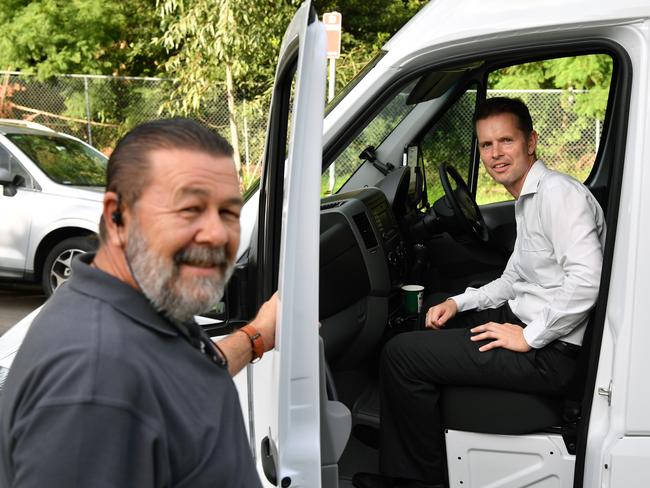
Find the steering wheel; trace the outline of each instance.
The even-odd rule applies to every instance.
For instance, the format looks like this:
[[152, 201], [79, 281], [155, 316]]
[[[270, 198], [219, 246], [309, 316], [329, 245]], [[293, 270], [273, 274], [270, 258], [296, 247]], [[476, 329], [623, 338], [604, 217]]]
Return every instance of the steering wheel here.
[[[452, 166], [442, 162], [439, 167], [439, 175], [442, 186], [444, 190], [446, 199], [461, 227], [469, 234], [481, 242], [486, 243], [489, 239], [489, 233], [481, 212], [467, 185], [456, 169]], [[456, 190], [452, 189], [450, 177], [456, 184]]]

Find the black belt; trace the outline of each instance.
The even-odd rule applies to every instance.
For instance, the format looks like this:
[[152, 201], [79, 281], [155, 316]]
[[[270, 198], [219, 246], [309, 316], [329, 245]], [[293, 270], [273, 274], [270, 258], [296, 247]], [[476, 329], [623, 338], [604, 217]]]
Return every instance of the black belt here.
[[581, 346], [558, 340], [557, 340], [548, 344], [549, 347], [554, 349], [560, 352], [565, 355], [575, 359], [578, 357], [581, 351]]

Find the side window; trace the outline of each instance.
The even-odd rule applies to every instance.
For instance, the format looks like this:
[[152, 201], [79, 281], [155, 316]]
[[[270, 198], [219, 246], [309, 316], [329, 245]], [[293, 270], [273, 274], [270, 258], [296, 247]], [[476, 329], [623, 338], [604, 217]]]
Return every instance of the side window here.
[[34, 188], [33, 180], [31, 176], [10, 152], [4, 147], [0, 145], [0, 168], [4, 168], [8, 170], [11, 174], [12, 178], [17, 175], [22, 175], [25, 179], [25, 183], [23, 186], [30, 189]]
[[438, 169], [443, 162], [454, 167], [467, 182], [470, 173], [473, 133], [473, 115], [475, 110], [477, 94], [476, 87], [472, 86], [442, 115], [427, 132], [420, 143], [421, 150], [425, 167], [425, 172], [427, 184], [428, 199], [431, 204], [445, 194], [439, 180]]
[[[613, 64], [611, 56], [603, 54], [559, 58], [511, 66], [489, 73], [487, 97], [502, 96], [521, 98], [529, 108], [535, 129], [538, 134], [537, 155], [548, 167], [566, 173], [583, 182], [587, 179], [594, 167], [606, 110]], [[500, 185], [494, 182], [481, 164], [479, 170], [476, 198], [479, 205], [512, 200], [512, 196]]]
[[11, 172], [11, 168], [10, 155], [6, 149], [4, 147], [0, 146], [0, 168], [2, 168], [6, 169], [10, 172]]
[[330, 166], [328, 170], [323, 173], [321, 181], [321, 196], [329, 195], [337, 192], [363, 162], [359, 155], [369, 146], [378, 147], [395, 128], [413, 109], [415, 105], [406, 103], [409, 95], [416, 84], [417, 80], [402, 88], [370, 121], [352, 141], [338, 156]]

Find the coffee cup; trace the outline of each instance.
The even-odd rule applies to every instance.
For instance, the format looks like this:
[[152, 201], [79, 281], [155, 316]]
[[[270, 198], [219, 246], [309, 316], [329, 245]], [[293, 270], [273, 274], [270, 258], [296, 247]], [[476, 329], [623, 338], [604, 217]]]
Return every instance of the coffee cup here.
[[423, 301], [424, 287], [420, 285], [405, 285], [401, 287], [403, 295], [403, 300], [405, 312], [409, 314], [418, 314], [421, 312]]

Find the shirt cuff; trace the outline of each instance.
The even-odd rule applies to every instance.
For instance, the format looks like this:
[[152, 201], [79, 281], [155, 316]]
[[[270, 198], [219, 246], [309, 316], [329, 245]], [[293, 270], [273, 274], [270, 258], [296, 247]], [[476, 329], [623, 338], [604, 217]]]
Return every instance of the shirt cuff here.
[[556, 338], [555, 334], [551, 333], [543, 323], [538, 320], [534, 320], [523, 329], [523, 335], [525, 340], [530, 347], [535, 349], [539, 349], [545, 346]]
[[476, 309], [478, 306], [478, 294], [472, 290], [468, 290], [461, 294], [455, 296], [449, 297], [454, 300], [457, 306], [459, 312], [463, 312], [469, 310]]

